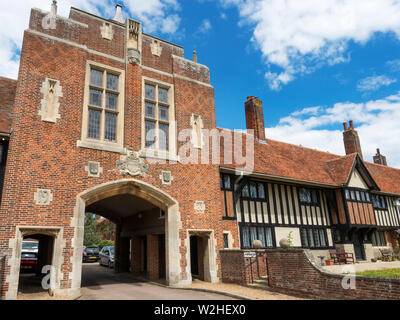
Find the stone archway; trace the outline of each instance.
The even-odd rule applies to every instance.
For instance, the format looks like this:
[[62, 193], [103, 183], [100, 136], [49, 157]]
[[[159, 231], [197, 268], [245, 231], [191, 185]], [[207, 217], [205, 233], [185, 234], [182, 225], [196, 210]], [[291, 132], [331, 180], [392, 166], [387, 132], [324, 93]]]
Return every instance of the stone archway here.
[[98, 201], [114, 196], [122, 194], [130, 194], [148, 201], [166, 212], [165, 226], [166, 238], [166, 278], [168, 286], [183, 286], [188, 285], [192, 282], [189, 277], [186, 281], [181, 271], [180, 260], [181, 260], [180, 247], [181, 243], [179, 231], [182, 227], [181, 219], [178, 202], [165, 192], [145, 182], [134, 179], [126, 179], [102, 184], [89, 189], [83, 192], [77, 196], [77, 202], [74, 211], [74, 216], [70, 226], [74, 228], [74, 237], [72, 240], [72, 245], [74, 252], [71, 260], [72, 266], [72, 271], [69, 276], [71, 283], [71, 288], [66, 290], [60, 290], [56, 293], [62, 295], [74, 296], [80, 294], [82, 269], [82, 255], [84, 231], [84, 224], [85, 208], [89, 205]]

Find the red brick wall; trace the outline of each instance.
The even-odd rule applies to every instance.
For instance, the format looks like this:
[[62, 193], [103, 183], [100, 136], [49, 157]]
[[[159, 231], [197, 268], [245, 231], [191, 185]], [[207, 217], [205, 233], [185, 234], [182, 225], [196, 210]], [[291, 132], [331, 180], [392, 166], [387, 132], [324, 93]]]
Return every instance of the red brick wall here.
[[356, 289], [345, 290], [341, 285], [343, 276], [329, 274], [313, 265], [303, 250], [299, 249], [282, 250], [282, 249], [266, 250], [268, 265], [269, 284], [273, 289], [290, 294], [297, 294], [316, 299], [389, 299], [400, 300], [400, 280], [394, 279], [383, 279], [363, 277], [356, 276]]
[[247, 284], [251, 283], [252, 279], [256, 280], [267, 275], [265, 259], [265, 253], [262, 251], [250, 251], [253, 252], [257, 252], [257, 258], [245, 258], [244, 255], [245, 252], [249, 252], [249, 250], [220, 250], [221, 262], [221, 278], [222, 282], [230, 283]]
[[1, 77], [0, 78], [0, 133], [10, 133], [11, 125], [11, 117], [13, 109], [14, 102], [17, 84], [18, 81]]

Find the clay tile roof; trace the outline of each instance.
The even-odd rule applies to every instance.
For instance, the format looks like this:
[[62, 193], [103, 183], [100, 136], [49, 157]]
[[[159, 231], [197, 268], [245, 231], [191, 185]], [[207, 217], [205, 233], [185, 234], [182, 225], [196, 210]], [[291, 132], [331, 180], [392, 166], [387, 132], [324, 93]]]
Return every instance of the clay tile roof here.
[[[326, 162], [342, 158], [340, 156], [299, 146], [268, 139], [266, 145], [255, 140], [255, 151], [254, 168], [253, 172], [263, 174], [279, 177], [306, 181], [314, 183], [331, 184], [335, 185], [337, 184], [327, 169]], [[242, 166], [234, 164], [224, 164], [224, 152], [221, 152], [221, 167], [236, 169], [240, 170]]]
[[372, 163], [368, 162], [364, 162], [364, 163], [374, 180], [378, 185], [381, 191], [387, 193], [396, 194], [400, 195], [400, 170], [382, 165]]
[[13, 108], [17, 84], [16, 80], [0, 77], [0, 133], [10, 133], [11, 127], [11, 119]]
[[[267, 143], [261, 143], [255, 139], [254, 173], [289, 179], [300, 180], [313, 183], [332, 185], [340, 187], [348, 182], [352, 170], [357, 157], [356, 153], [344, 156], [336, 155], [330, 153], [304, 147], [267, 139]], [[382, 192], [400, 195], [400, 170], [363, 161], [368, 171]], [[241, 170], [243, 166], [235, 164], [224, 163], [224, 152], [221, 150], [221, 167]], [[218, 130], [233, 133], [231, 130], [218, 128]], [[242, 133], [245, 138], [250, 135]], [[246, 154], [243, 150], [242, 155]]]
[[326, 163], [326, 168], [335, 183], [339, 185], [345, 185], [349, 180], [352, 169], [357, 156], [357, 152], [353, 154], [347, 155], [334, 160], [328, 161]]

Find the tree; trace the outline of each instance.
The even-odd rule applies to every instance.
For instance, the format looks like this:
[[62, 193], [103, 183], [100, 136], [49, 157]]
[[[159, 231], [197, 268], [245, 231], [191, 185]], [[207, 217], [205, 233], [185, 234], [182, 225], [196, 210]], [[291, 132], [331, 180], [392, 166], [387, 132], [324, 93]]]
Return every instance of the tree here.
[[85, 215], [85, 219], [84, 240], [84, 246], [97, 246], [98, 244], [102, 240], [102, 236], [100, 231], [98, 227], [98, 219], [97, 215], [90, 213], [86, 213]]

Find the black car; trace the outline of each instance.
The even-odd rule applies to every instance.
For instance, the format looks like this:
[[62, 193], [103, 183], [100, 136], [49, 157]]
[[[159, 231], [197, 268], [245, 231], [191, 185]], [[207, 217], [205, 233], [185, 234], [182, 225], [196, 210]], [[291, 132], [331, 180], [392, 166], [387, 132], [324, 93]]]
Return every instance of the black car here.
[[83, 262], [98, 262], [100, 258], [99, 257], [99, 251], [100, 251], [98, 247], [85, 247], [83, 251]]

